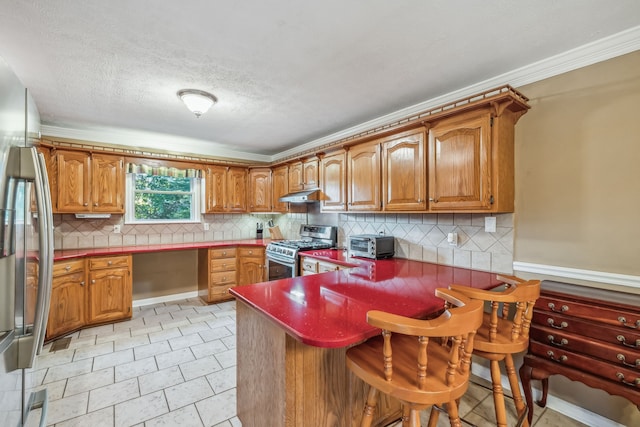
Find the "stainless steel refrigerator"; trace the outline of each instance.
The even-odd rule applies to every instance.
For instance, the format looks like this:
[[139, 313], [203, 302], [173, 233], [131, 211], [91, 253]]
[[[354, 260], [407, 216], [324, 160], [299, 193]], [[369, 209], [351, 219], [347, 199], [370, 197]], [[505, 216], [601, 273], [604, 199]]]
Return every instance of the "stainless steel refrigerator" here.
[[30, 417], [29, 425], [46, 425], [47, 389], [36, 390], [38, 385], [33, 383], [36, 356], [42, 349], [50, 300], [53, 251], [53, 229], [51, 202], [44, 158], [33, 148], [33, 141], [39, 137], [40, 119], [35, 104], [27, 91], [4, 60], [0, 57], [0, 217], [2, 221], [0, 229], [0, 425], [9, 427], [26, 425], [30, 413], [37, 414]]

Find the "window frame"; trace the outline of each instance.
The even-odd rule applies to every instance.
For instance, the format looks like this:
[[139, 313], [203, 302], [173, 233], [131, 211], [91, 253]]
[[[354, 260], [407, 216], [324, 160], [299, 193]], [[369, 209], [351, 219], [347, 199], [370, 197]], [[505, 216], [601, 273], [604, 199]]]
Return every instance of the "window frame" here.
[[192, 194], [191, 213], [191, 219], [160, 219], [156, 220], [150, 219], [135, 219], [135, 197], [137, 192], [135, 188], [135, 179], [136, 173], [126, 173], [125, 178], [125, 224], [137, 225], [138, 224], [186, 224], [201, 223], [202, 219], [202, 189], [204, 184], [202, 178], [192, 177], [185, 177], [191, 181], [191, 191], [187, 192], [175, 191], [177, 192], [166, 192], [169, 194]]

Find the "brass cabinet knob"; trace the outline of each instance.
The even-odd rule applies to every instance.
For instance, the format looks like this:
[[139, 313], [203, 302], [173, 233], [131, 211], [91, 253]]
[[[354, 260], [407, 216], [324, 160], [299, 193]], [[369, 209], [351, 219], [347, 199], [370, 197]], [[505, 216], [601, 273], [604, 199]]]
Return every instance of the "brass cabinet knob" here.
[[109, 266], [112, 265], [112, 261], [108, 261], [108, 263], [107, 263]]
[[71, 268], [70, 264], [69, 266], [68, 264], [65, 268], [66, 271], [69, 271]]
[[95, 205], [93, 206], [98, 207], [98, 203], [97, 202], [93, 204]]
[[95, 279], [91, 281], [91, 284], [95, 284]]
[[87, 205], [88, 207], [88, 202], [87, 204], [86, 202], [82, 205], [86, 207]]
[[85, 281], [81, 281], [80, 284], [80, 285], [84, 287], [85, 285]]

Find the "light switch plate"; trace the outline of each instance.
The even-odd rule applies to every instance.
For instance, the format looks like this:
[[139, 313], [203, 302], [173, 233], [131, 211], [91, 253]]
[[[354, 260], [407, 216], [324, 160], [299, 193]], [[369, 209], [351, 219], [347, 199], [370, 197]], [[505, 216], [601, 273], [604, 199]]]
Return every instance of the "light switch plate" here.
[[496, 217], [485, 217], [485, 232], [496, 232]]

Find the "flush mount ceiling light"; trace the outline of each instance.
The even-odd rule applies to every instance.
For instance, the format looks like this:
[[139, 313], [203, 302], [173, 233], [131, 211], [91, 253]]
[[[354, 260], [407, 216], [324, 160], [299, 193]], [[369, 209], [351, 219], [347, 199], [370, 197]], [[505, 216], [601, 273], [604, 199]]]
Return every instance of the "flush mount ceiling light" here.
[[203, 114], [209, 110], [211, 106], [217, 102], [217, 98], [213, 95], [205, 91], [194, 89], [184, 89], [177, 92], [177, 96], [181, 99], [187, 108], [199, 118]]

